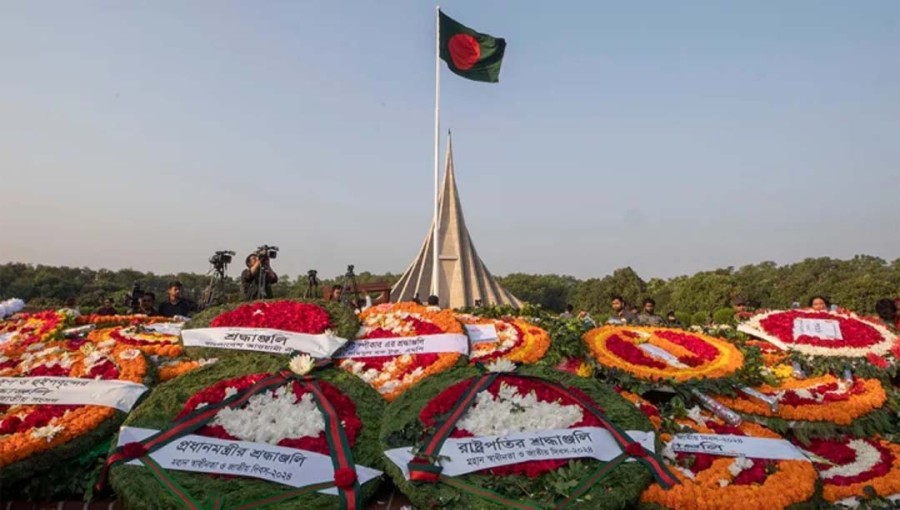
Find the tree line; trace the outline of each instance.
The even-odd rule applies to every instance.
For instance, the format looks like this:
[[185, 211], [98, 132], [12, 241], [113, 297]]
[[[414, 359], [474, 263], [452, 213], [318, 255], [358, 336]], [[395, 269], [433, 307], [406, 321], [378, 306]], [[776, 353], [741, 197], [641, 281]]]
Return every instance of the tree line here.
[[[604, 277], [580, 279], [568, 275], [515, 273], [499, 278], [500, 283], [523, 301], [538, 305], [551, 312], [562, 312], [569, 303], [578, 311], [584, 310], [599, 318], [608, 312], [610, 296], [621, 295], [630, 303], [639, 305], [646, 296], [655, 299], [660, 314], [671, 310], [689, 314], [710, 313], [727, 306], [738, 296], [755, 308], [789, 308], [795, 301], [804, 305], [813, 295], [822, 295], [840, 306], [871, 314], [878, 299], [900, 295], [900, 258], [890, 262], [874, 256], [859, 255], [847, 260], [820, 257], [780, 266], [773, 262], [717, 269], [667, 279], [657, 278], [644, 279], [629, 267], [617, 269]], [[13, 263], [0, 265], [0, 299], [16, 297], [26, 300], [31, 308], [62, 306], [71, 297], [84, 312], [99, 306], [109, 296], [122, 308], [135, 283], [157, 295], [158, 301], [164, 299], [167, 283], [172, 280], [181, 281], [187, 296], [198, 300], [209, 281], [209, 276], [194, 273], [160, 274], [124, 269], [116, 271]], [[277, 297], [302, 297], [307, 293], [308, 279], [306, 274], [293, 277], [281, 274], [273, 290]], [[396, 282], [400, 275], [363, 272], [357, 275], [357, 283]], [[232, 300], [240, 299], [240, 288], [237, 278], [228, 278], [225, 283], [226, 296]], [[341, 276], [321, 280], [320, 290], [341, 280]]]

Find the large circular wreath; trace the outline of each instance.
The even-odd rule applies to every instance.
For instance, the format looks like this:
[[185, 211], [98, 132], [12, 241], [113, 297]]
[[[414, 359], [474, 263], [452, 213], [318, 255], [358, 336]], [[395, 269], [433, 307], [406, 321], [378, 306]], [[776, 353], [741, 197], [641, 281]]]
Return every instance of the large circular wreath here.
[[[640, 379], [659, 382], [666, 381], [684, 382], [691, 380], [724, 378], [734, 374], [743, 367], [745, 359], [741, 351], [729, 342], [702, 334], [669, 328], [618, 326], [604, 326], [588, 331], [583, 338], [592, 356], [603, 367], [624, 372]], [[670, 362], [641, 349], [640, 344], [646, 344], [651, 348], [668, 354]]]
[[[785, 345], [790, 349], [810, 356], [843, 357], [865, 357], [871, 354], [882, 356], [887, 355], [897, 343], [897, 336], [884, 326], [868, 320], [850, 312], [800, 310], [768, 311], [754, 316], [739, 326], [740, 330], [753, 336]], [[798, 319], [807, 319], [829, 321], [839, 327], [841, 338], [830, 339], [823, 336], [814, 336], [806, 334], [795, 335], [794, 324]]]
[[[719, 456], [702, 453], [676, 453], [666, 450], [665, 454], [681, 484], [667, 490], [654, 483], [640, 497], [645, 506], [675, 510], [716, 510], [799, 509], [811, 500], [815, 496], [817, 474], [811, 463], [803, 460], [779, 460], [749, 459]], [[718, 434], [780, 439], [779, 435], [757, 424], [745, 422], [738, 427], [731, 426], [708, 413], [695, 409], [692, 418], [677, 419], [678, 432], [688, 432], [704, 434]], [[665, 433], [660, 437], [664, 441], [671, 441], [671, 433]]]
[[776, 400], [778, 406], [774, 410], [769, 404], [745, 395], [731, 396], [713, 396], [718, 402], [746, 417], [782, 433], [791, 429], [803, 436], [831, 436], [845, 429], [858, 437], [892, 430], [889, 397], [879, 380], [858, 378], [848, 381], [829, 375], [800, 379], [793, 377], [784, 378], [777, 387], [766, 384], [753, 389]]
[[[359, 322], [354, 313], [348, 307], [336, 302], [316, 300], [296, 300], [276, 299], [223, 305], [205, 310], [185, 324], [184, 329], [190, 329], [214, 327], [239, 327], [275, 329], [316, 335], [331, 331], [338, 337], [348, 339], [354, 338], [359, 328]], [[248, 351], [209, 348], [187, 347], [186, 351], [193, 357], [213, 357], [248, 356]], [[264, 353], [257, 353], [264, 356], [272, 356]]]
[[[652, 425], [634, 406], [617, 395], [610, 387], [553, 369], [522, 366], [516, 372], [505, 374], [490, 387], [479, 394], [479, 399], [457, 424], [450, 437], [466, 437], [474, 434], [463, 427], [479, 428], [502, 425], [477, 416], [490, 410], [478, 411], [480, 405], [491, 406], [506, 397], [511, 398], [515, 407], [517, 399], [536, 401], [559, 408], [551, 420], [565, 420], [575, 402], [562, 398], [539, 381], [544, 380], [562, 385], [594, 402], [611, 422], [626, 430], [652, 430]], [[472, 366], [439, 374], [424, 381], [392, 402], [386, 412], [380, 435], [381, 447], [386, 450], [420, 444], [426, 434], [456, 402], [460, 395], [481, 372]], [[588, 478], [602, 463], [591, 459], [532, 461], [454, 477], [467, 484], [492, 491], [512, 500], [526, 499], [544, 505], [552, 505], [554, 500], [564, 498], [584, 479]], [[585, 494], [565, 508], [630, 508], [651, 478], [646, 468], [635, 462], [620, 464]], [[418, 508], [441, 508], [495, 509], [504, 507], [442, 483], [417, 485], [405, 479], [399, 468], [388, 461], [386, 468], [396, 485]], [[585, 411], [579, 420], [565, 428], [577, 426], [600, 426], [593, 415]]]
[[[429, 353], [359, 358], [346, 358], [339, 361], [339, 367], [357, 375], [374, 388], [389, 402], [420, 381], [430, 376], [444, 371], [454, 366], [461, 357], [456, 351], [447, 353]], [[450, 333], [463, 334], [463, 328], [451, 310], [430, 311], [426, 307], [412, 303], [380, 304], [362, 312], [359, 317], [362, 324], [356, 341], [364, 341], [368, 339], [391, 338]]]
[[[0, 405], [0, 479], [10, 483], [3, 488], [38, 493], [33, 495], [44, 497], [70, 489], [76, 491], [85, 489], [89, 484], [86, 473], [79, 471], [92, 468], [93, 459], [104, 452], [95, 452], [92, 458], [68, 465], [67, 461], [84, 455], [109, 437], [125, 418], [125, 413], [109, 407], [90, 405]], [[59, 341], [47, 343], [43, 348], [11, 358], [0, 357], [0, 377], [33, 377], [46, 376], [128, 381], [150, 385], [153, 378], [152, 368], [145, 356], [133, 347], [115, 345], [97, 346], [85, 341]], [[48, 487], [41, 484], [44, 475], [34, 476], [39, 473], [45, 473], [65, 483], [65, 487]], [[11, 483], [28, 478], [40, 488], [16, 487]]]
[[806, 444], [798, 444], [801, 448], [827, 461], [815, 464], [823, 483], [823, 496], [830, 504], [851, 498], [866, 498], [866, 490], [870, 487], [879, 498], [900, 497], [900, 444], [877, 438], [863, 438], [839, 437], [831, 439], [814, 439]]
[[473, 344], [469, 356], [470, 361], [486, 363], [502, 358], [517, 363], [533, 364], [540, 360], [547, 351], [551, 344], [550, 336], [545, 330], [527, 321], [520, 318], [505, 317], [498, 319], [489, 318], [466, 314], [456, 314], [457, 319], [465, 325], [493, 325], [498, 336], [496, 341]]
[[[160, 387], [129, 416], [124, 425], [165, 430], [179, 417], [202, 406], [222, 400], [231, 392], [248, 387], [261, 378], [284, 369], [286, 365], [285, 358], [251, 356], [224, 359], [210, 367], [190, 373]], [[309, 416], [314, 411], [295, 383], [291, 382], [256, 402], [251, 401], [240, 409], [225, 413], [220, 411], [217, 418], [193, 433], [212, 437], [241, 439], [304, 449], [328, 454], [329, 449], [323, 432], [316, 434], [297, 418]], [[376, 393], [352, 375], [333, 369], [312, 372], [327, 397], [336, 407], [351, 446], [355, 464], [380, 469], [381, 457], [377, 449], [377, 436], [384, 405]], [[257, 500], [291, 491], [292, 487], [253, 478], [235, 478], [172, 470], [166, 473], [197, 500], [204, 501], [214, 496], [221, 497], [228, 504]], [[126, 507], [132, 510], [180, 507], [177, 499], [163, 489], [147, 467], [116, 464], [110, 470], [109, 478], [111, 485]], [[268, 507], [272, 509], [314, 508], [335, 508], [338, 497], [312, 492]], [[282, 398], [291, 398], [294, 402], [279, 419], [268, 426], [255, 426], [243, 420], [254, 419], [254, 414], [270, 420], [271, 409], [263, 409], [267, 397], [270, 403]], [[377, 477], [362, 486], [363, 498], [371, 497], [378, 485]]]

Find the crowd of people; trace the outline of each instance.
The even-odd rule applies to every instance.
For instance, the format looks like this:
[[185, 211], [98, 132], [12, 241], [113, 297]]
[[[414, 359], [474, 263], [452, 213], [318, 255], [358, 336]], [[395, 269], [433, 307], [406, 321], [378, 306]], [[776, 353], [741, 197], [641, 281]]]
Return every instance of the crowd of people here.
[[[96, 315], [107, 316], [117, 315], [121, 312], [132, 314], [141, 314], [150, 316], [179, 317], [188, 318], [200, 309], [197, 303], [182, 296], [183, 286], [180, 281], [172, 281], [168, 283], [166, 299], [157, 306], [155, 293], [150, 291], [141, 291], [132, 293], [129, 305], [118, 310], [114, 299], [110, 297], [105, 299], [103, 305], [94, 312]], [[70, 297], [62, 311], [75, 315], [80, 315], [75, 299]]]
[[[677, 317], [675, 311], [669, 311], [664, 317], [656, 313], [656, 303], [654, 299], [648, 297], [643, 300], [641, 308], [630, 306], [621, 295], [613, 295], [610, 300], [610, 307], [611, 313], [605, 324], [617, 325], [666, 326], [677, 327], [684, 326]], [[898, 311], [900, 307], [900, 298], [894, 299], [885, 298], [878, 301], [875, 306], [876, 314], [881, 321], [892, 328], [900, 330], [900, 315]], [[837, 305], [832, 304], [826, 296], [816, 295], [809, 299], [807, 303], [807, 309], [814, 311], [834, 311], [838, 309]], [[753, 313], [747, 300], [741, 297], [737, 297], [732, 300], [732, 309], [736, 320], [748, 319]], [[563, 318], [576, 318], [573, 305], [569, 304], [564, 312], [559, 315]], [[593, 323], [596, 323], [587, 311], [582, 311], [577, 314], [577, 318]], [[800, 303], [794, 302], [792, 308], [801, 308]]]

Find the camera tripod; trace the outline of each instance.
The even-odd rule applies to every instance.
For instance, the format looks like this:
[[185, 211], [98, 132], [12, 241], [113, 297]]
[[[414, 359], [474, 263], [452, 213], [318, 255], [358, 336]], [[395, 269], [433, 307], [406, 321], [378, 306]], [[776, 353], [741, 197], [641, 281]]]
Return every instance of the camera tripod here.
[[355, 308], [360, 294], [354, 270], [355, 265], [349, 265], [347, 271], [339, 281], [338, 284], [342, 290], [341, 295], [340, 302], [353, 308]]
[[304, 294], [304, 299], [315, 299], [319, 298], [319, 281], [317, 277], [317, 270], [310, 270], [307, 275], [307, 281], [308, 285]]
[[207, 274], [210, 278], [208, 285], [203, 291], [201, 295], [201, 301], [199, 305], [202, 310], [218, 304], [224, 301], [225, 293], [225, 286], [227, 262], [221, 263], [213, 263], [212, 267]]

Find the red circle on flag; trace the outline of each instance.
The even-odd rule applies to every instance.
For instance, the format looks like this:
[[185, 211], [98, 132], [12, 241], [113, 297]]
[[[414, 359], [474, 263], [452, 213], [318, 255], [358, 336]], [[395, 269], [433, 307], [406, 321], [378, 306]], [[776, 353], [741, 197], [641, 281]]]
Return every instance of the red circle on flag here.
[[468, 34], [461, 33], [452, 36], [448, 42], [448, 47], [449, 53], [455, 67], [460, 70], [466, 70], [470, 69], [477, 63], [480, 58], [480, 45], [474, 37]]

